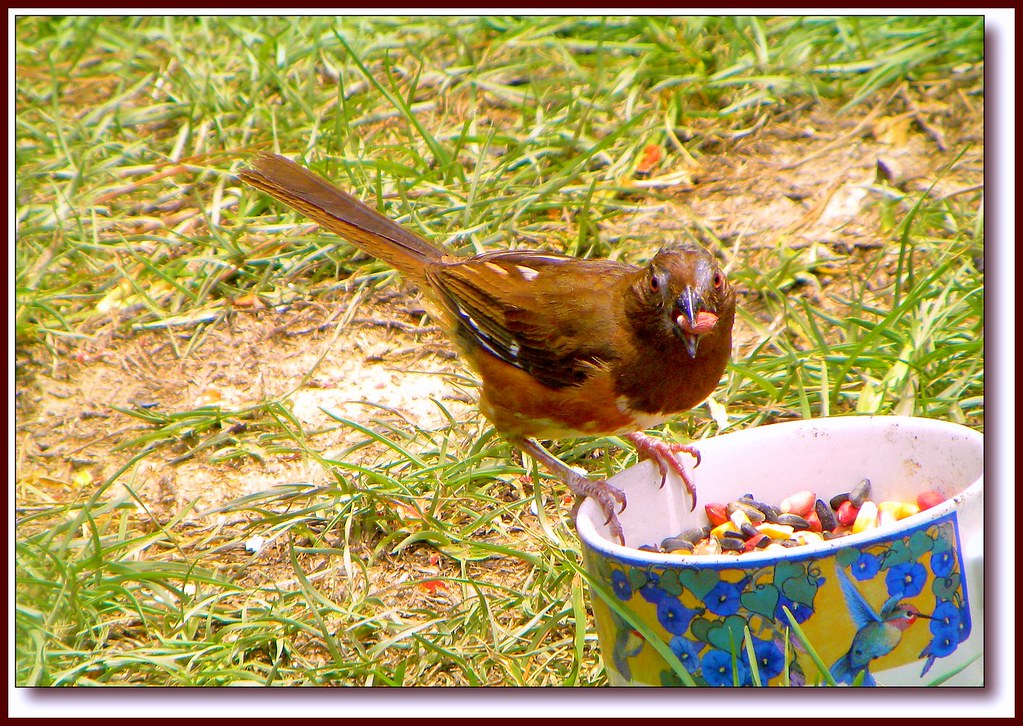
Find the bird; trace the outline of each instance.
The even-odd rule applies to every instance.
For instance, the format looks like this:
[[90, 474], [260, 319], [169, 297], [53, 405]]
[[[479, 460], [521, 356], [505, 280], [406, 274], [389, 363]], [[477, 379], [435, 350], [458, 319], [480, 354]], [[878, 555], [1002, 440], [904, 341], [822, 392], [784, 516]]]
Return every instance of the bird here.
[[238, 179], [300, 212], [362, 250], [388, 264], [425, 292], [428, 313], [439, 322], [480, 382], [479, 409], [502, 437], [564, 481], [578, 501], [590, 496], [600, 505], [609, 533], [624, 545], [626, 536], [618, 516], [627, 507], [626, 493], [602, 479], [592, 479], [550, 454], [539, 441], [602, 435], [620, 435], [633, 444], [639, 456], [656, 462], [663, 487], [669, 470], [677, 473], [688, 492], [692, 509], [696, 506], [696, 487], [680, 456], [686, 453], [700, 463], [699, 451], [691, 444], [662, 441], [643, 432], [699, 404], [717, 388], [730, 358], [736, 294], [714, 255], [702, 246], [686, 242], [667, 242], [643, 267], [609, 259], [580, 258], [530, 249], [493, 250], [470, 256], [452, 255], [298, 164], [278, 154], [258, 152], [238, 171]]
[[869, 669], [871, 662], [893, 651], [901, 642], [904, 632], [920, 618], [931, 619], [930, 615], [922, 613], [914, 605], [902, 602], [901, 593], [891, 597], [882, 605], [880, 612], [876, 612], [843, 572], [839, 569], [837, 575], [848, 608], [857, 629], [849, 648], [829, 669], [837, 683], [852, 684], [860, 672], [864, 674], [862, 686], [876, 686], [876, 681]]
[[619, 675], [627, 682], [631, 681], [632, 677], [629, 659], [638, 656], [642, 651], [646, 643], [645, 637], [614, 610], [608, 609], [614, 626], [615, 638], [611, 653], [612, 660]]

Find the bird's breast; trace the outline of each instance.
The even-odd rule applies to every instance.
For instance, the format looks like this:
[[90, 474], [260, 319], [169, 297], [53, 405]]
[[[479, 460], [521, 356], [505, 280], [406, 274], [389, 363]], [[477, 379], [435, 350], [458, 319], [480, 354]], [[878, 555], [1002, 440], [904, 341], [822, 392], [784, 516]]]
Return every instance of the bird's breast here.
[[580, 385], [552, 388], [541, 383], [527, 373], [479, 350], [473, 357], [473, 365], [482, 379], [479, 405], [482, 412], [502, 435], [512, 438], [525, 437], [552, 439], [624, 433], [652, 426], [665, 421], [667, 415], [643, 413], [633, 410], [616, 390], [614, 378], [607, 369], [597, 368]]

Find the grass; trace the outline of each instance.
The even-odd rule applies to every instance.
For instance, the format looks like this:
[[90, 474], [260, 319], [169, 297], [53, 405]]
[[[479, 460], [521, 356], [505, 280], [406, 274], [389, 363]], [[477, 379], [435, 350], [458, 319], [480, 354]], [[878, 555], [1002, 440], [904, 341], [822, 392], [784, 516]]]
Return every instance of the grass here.
[[[15, 323], [20, 394], [48, 367], [64, 366], [90, 344], [154, 334], [178, 359], [195, 360], [255, 302], [284, 314], [303, 303], [339, 309], [324, 325], [334, 340], [351, 326], [361, 298], [392, 287], [392, 273], [236, 182], [232, 174], [254, 150], [268, 148], [298, 157], [421, 234], [462, 253], [520, 245], [641, 262], [657, 248], [662, 230], [628, 222], [649, 207], [678, 210], [689, 233], [719, 249], [742, 296], [734, 362], [711, 403], [666, 428], [664, 435], [686, 439], [787, 418], [859, 413], [903, 413], [949, 419], [983, 430], [983, 190], [976, 164], [977, 142], [953, 132], [926, 189], [879, 179], [869, 186], [864, 215], [871, 243], [808, 241], [794, 230], [773, 228], [719, 237], [716, 225], [676, 201], [713, 160], [770, 156], [769, 130], [785, 129], [799, 109], [825, 108], [843, 130], [877, 108], [885, 118], [905, 113], [906, 105], [882, 105], [908, 89], [919, 98], [947, 83], [968, 102], [982, 92], [983, 26], [977, 18], [362, 17], [258, 18], [212, 17], [24, 17], [17, 19]], [[111, 473], [94, 479], [72, 457], [52, 466], [32, 453], [31, 410], [18, 411], [16, 682], [21, 685], [151, 684], [596, 685], [604, 683], [575, 533], [546, 497], [564, 489], [532, 487], [527, 471], [480, 417], [441, 408], [445, 425], [396, 424], [384, 411], [357, 420], [334, 413], [325, 426], [310, 430], [294, 412], [291, 395], [314, 376], [310, 369], [282, 393], [250, 405], [111, 405], [104, 411], [126, 432], [110, 440]], [[153, 507], [159, 493], [144, 466], [192, 459], [242, 472], [255, 463], [299, 459], [323, 476], [246, 494], [200, 513], [193, 504], [168, 514]], [[606, 439], [558, 442], [558, 454], [611, 474], [635, 460]], [[651, 143], [667, 155], [651, 172], [639, 167]], [[340, 449], [325, 445], [340, 431], [359, 433], [357, 442]]]

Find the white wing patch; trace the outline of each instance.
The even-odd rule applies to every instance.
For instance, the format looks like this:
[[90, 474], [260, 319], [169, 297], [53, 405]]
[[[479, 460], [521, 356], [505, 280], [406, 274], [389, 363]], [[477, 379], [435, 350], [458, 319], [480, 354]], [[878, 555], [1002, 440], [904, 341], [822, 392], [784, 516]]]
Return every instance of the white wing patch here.
[[539, 275], [538, 271], [532, 268], [521, 265], [515, 265], [516, 268], [522, 276], [526, 281], [531, 281], [536, 279]]
[[485, 262], [484, 265], [489, 269], [494, 272], [503, 276], [509, 276], [508, 271], [499, 265], [495, 264], [491, 262]]

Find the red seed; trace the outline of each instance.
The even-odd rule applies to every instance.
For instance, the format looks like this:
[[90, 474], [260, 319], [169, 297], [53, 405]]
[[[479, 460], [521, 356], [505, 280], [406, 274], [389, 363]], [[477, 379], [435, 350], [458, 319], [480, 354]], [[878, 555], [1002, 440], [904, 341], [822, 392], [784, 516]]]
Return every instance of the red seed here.
[[757, 532], [757, 534], [747, 540], [743, 549], [744, 552], [749, 552], [757, 548], [757, 546], [765, 541], [771, 539], [765, 534]]
[[938, 492], [933, 490], [930, 490], [923, 492], [917, 496], [917, 503], [921, 510], [925, 510], [943, 503], [947, 498]]
[[849, 500], [845, 500], [839, 507], [836, 513], [836, 516], [840, 524], [844, 526], [851, 526], [855, 520], [860, 508], [854, 506]]
[[726, 505], [719, 503], [710, 503], [705, 506], [705, 510], [711, 525], [715, 527], [729, 521], [726, 511]]
[[808, 521], [810, 531], [818, 533], [822, 532], [823, 528], [819, 517], [815, 511], [811, 511], [806, 517], [807, 523]]
[[804, 490], [795, 493], [783, 499], [780, 505], [781, 511], [785, 513], [793, 513], [805, 518], [814, 507], [816, 499], [815, 493], [808, 490]]

